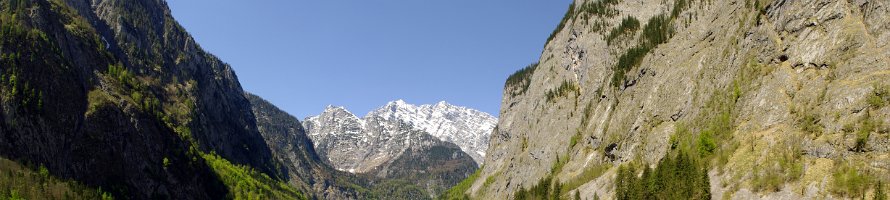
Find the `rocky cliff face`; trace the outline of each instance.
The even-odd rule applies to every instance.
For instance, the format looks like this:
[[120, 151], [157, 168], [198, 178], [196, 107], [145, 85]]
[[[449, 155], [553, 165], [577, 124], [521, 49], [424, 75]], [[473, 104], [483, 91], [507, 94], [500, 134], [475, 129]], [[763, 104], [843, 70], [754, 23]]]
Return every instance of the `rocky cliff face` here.
[[2, 102], [0, 118], [0, 155], [22, 162], [44, 166], [55, 176], [76, 180], [90, 186], [100, 187], [120, 198], [218, 199], [227, 196], [228, 190], [198, 154], [217, 154], [227, 160], [256, 169], [276, 178], [283, 174], [277, 170], [270, 151], [257, 130], [253, 114], [234, 73], [229, 66], [202, 50], [172, 17], [164, 1], [156, 0], [125, 1], [121, 0], [13, 0], [0, 2], [0, 21], [2, 25], [0, 50]]
[[248, 93], [244, 94], [251, 103], [253, 112], [255, 116], [259, 130], [272, 152], [275, 159], [285, 167], [290, 183], [299, 187], [306, 191], [314, 191], [316, 197], [324, 199], [354, 199], [358, 197], [359, 193], [336, 182], [334, 177], [344, 177], [356, 179], [353, 175], [335, 170], [320, 159], [313, 146], [312, 142], [305, 132], [299, 120], [283, 111], [267, 101], [257, 96]]
[[[627, 187], [626, 166], [638, 166], [658, 171], [662, 161], [682, 155], [691, 155], [706, 174], [706, 195], [715, 198], [855, 198], [887, 193], [875, 183], [888, 181], [888, 126], [890, 122], [887, 89], [890, 84], [888, 52], [890, 16], [887, 2], [862, 0], [836, 1], [811, 0], [793, 1], [710, 1], [576, 0], [546, 45], [539, 62], [511, 77], [506, 84], [497, 129], [493, 131], [483, 170], [465, 194], [479, 199], [509, 199], [542, 182], [561, 183], [562, 187], [550, 192], [564, 197], [579, 196], [583, 198], [628, 198], [621, 190]], [[631, 173], [636, 177], [647, 177], [641, 170]], [[852, 179], [863, 180], [861, 184], [850, 187]]]

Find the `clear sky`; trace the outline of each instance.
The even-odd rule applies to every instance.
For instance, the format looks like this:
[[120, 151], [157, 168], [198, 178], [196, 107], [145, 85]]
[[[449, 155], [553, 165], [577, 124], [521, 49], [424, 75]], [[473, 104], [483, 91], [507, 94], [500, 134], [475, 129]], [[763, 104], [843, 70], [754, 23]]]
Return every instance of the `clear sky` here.
[[538, 60], [546, 39], [559, 22], [571, 0], [341, 0], [167, 0], [174, 16], [193, 36], [202, 47], [233, 66], [245, 90], [260, 96], [300, 119], [320, 113], [328, 105], [344, 106], [360, 117], [392, 100], [403, 99], [410, 104], [429, 104], [443, 101], [480, 110], [498, 116], [504, 82], [511, 73]]

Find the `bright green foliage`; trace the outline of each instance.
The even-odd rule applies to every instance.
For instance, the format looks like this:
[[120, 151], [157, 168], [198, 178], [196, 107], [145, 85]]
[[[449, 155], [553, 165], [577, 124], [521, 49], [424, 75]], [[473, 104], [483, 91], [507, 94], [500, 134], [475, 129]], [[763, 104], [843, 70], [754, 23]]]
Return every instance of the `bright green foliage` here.
[[[479, 178], [480, 174], [484, 167], [485, 166], [481, 167], [475, 172], [465, 179], [442, 194], [438, 199], [448, 200], [457, 199], [465, 199], [465, 194], [476, 180]], [[492, 177], [486, 178], [491, 179]]]
[[717, 144], [714, 140], [712, 131], [708, 130], [701, 132], [699, 137], [698, 144], [698, 151], [700, 156], [703, 157], [713, 154], [717, 148]]
[[219, 177], [229, 190], [229, 198], [236, 199], [307, 199], [303, 194], [290, 186], [286, 183], [273, 179], [268, 176], [249, 167], [234, 164], [224, 159], [213, 153], [207, 154], [201, 154], [207, 163]]
[[4, 158], [0, 158], [0, 200], [5, 200], [44, 199], [96, 199], [109, 200], [113, 199], [110, 194], [101, 190], [90, 188], [76, 182], [63, 180], [57, 178], [51, 175], [47, 168], [41, 166], [35, 169], [21, 165], [13, 161]]
[[517, 71], [513, 74], [509, 76], [506, 82], [506, 87], [511, 88], [520, 88], [515, 91], [511, 90], [511, 97], [515, 97], [515, 96], [523, 94], [527, 91], [530, 84], [530, 80], [536, 69], [539, 63], [532, 63], [524, 68]]
[[856, 139], [854, 149], [858, 151], [865, 151], [866, 146], [872, 132], [876, 130], [879, 125], [880, 121], [875, 121], [871, 119], [870, 114], [867, 113], [864, 117], [861, 124], [859, 128], [856, 132]]
[[874, 178], [860, 169], [850, 165], [844, 161], [836, 162], [835, 171], [833, 175], [834, 180], [832, 186], [833, 186], [831, 192], [853, 198], [863, 198], [867, 189], [871, 187], [874, 183]]
[[803, 164], [800, 144], [793, 141], [783, 141], [776, 146], [776, 149], [772, 149], [768, 157], [753, 169], [752, 188], [755, 191], [763, 191], [776, 192], [780, 190], [785, 183], [799, 180], [803, 173]]
[[871, 107], [876, 109], [881, 108], [887, 105], [890, 100], [890, 89], [889, 89], [885, 86], [875, 86], [873, 91], [871, 95], [868, 96], [866, 100]]
[[122, 64], [118, 63], [118, 64], [108, 66], [108, 70], [106, 74], [111, 78], [118, 81], [120, 87], [118, 92], [126, 94], [128, 93], [134, 104], [136, 104], [142, 111], [162, 119], [165, 115], [162, 110], [161, 106], [161, 102], [155, 94], [149, 90], [149, 87], [144, 84], [129, 70], [125, 68]]
[[483, 188], [488, 188], [490, 185], [494, 183], [496, 177], [494, 176], [488, 176], [483, 184]]
[[171, 163], [170, 164], [170, 160], [166, 157], [164, 157], [162, 162], [164, 167], [165, 168], [169, 167]]
[[676, 155], [668, 155], [659, 163], [658, 167], [653, 170], [644, 165], [642, 176], [637, 177], [638, 171], [633, 165], [620, 166], [615, 182], [616, 186], [616, 199], [710, 199], [710, 187], [706, 169], [703, 165], [699, 163], [695, 157], [691, 156], [682, 151]]
[[613, 29], [606, 38], [607, 43], [611, 45], [615, 39], [628, 34], [632, 34], [636, 32], [640, 27], [640, 23], [635, 17], [629, 16], [622, 20], [621, 24]]
[[547, 91], [546, 96], [548, 102], [553, 102], [557, 99], [563, 97], [564, 97], [570, 94], [574, 94], [576, 97], [580, 95], [580, 89], [578, 85], [573, 82], [569, 82], [568, 80], [565, 80], [558, 88]]
[[563, 193], [566, 193], [572, 190], [576, 189], [582, 185], [587, 183], [594, 179], [598, 178], [613, 166], [610, 164], [599, 164], [595, 165], [589, 166], [580, 174], [567, 181], [563, 186]]

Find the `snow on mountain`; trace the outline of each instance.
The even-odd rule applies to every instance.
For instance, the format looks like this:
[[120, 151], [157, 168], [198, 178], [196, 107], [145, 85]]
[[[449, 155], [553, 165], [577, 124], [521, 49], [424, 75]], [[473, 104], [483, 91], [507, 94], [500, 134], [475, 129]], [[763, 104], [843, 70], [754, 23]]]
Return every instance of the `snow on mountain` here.
[[382, 107], [369, 113], [368, 116], [378, 116], [388, 120], [401, 120], [442, 140], [456, 144], [465, 152], [469, 154], [477, 163], [481, 165], [484, 159], [486, 151], [488, 147], [489, 135], [496, 125], [497, 119], [487, 113], [464, 107], [451, 105], [444, 101], [438, 103], [433, 105], [423, 105], [417, 106], [409, 104], [402, 100], [398, 100], [389, 103]]
[[[406, 149], [439, 144], [443, 142], [452, 143], [458, 147], [480, 165], [484, 158], [488, 145], [488, 137], [497, 122], [496, 118], [483, 112], [463, 107], [451, 105], [443, 101], [433, 105], [422, 105], [418, 106], [405, 103], [402, 99], [388, 103], [384, 106], [372, 111], [362, 118], [358, 117], [342, 107], [328, 106], [321, 115], [306, 118], [303, 123], [319, 154], [340, 170], [358, 173], [369, 171], [388, 162], [402, 154]], [[426, 137], [427, 134], [433, 137]]]

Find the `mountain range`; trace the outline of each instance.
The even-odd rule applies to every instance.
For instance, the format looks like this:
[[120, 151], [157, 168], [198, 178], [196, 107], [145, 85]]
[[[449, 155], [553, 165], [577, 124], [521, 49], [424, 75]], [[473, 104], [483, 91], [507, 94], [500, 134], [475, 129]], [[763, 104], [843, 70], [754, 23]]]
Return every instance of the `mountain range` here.
[[329, 106], [319, 115], [306, 118], [302, 123], [320, 156], [338, 170], [354, 173], [369, 174], [382, 178], [411, 180], [427, 188], [427, 192], [435, 196], [464, 178], [453, 177], [466, 177], [474, 171], [478, 165], [472, 158], [473, 153], [481, 158], [487, 146], [487, 138], [496, 120], [494, 117], [482, 112], [441, 102], [434, 105], [425, 105], [417, 106], [406, 103], [402, 100], [398, 100], [372, 111], [361, 119], [342, 107]]
[[887, 199], [890, 165], [890, 16], [890, 4], [880, 0], [772, 0], [718, 1], [680, 0], [574, 0], [544, 46], [538, 60], [506, 78], [498, 119], [482, 112], [445, 103], [417, 106], [396, 100], [360, 118], [341, 107], [329, 106], [319, 115], [301, 121], [254, 94], [245, 93], [232, 67], [202, 49], [172, 16], [164, 0], [0, 0], [0, 199], [515, 199]]

